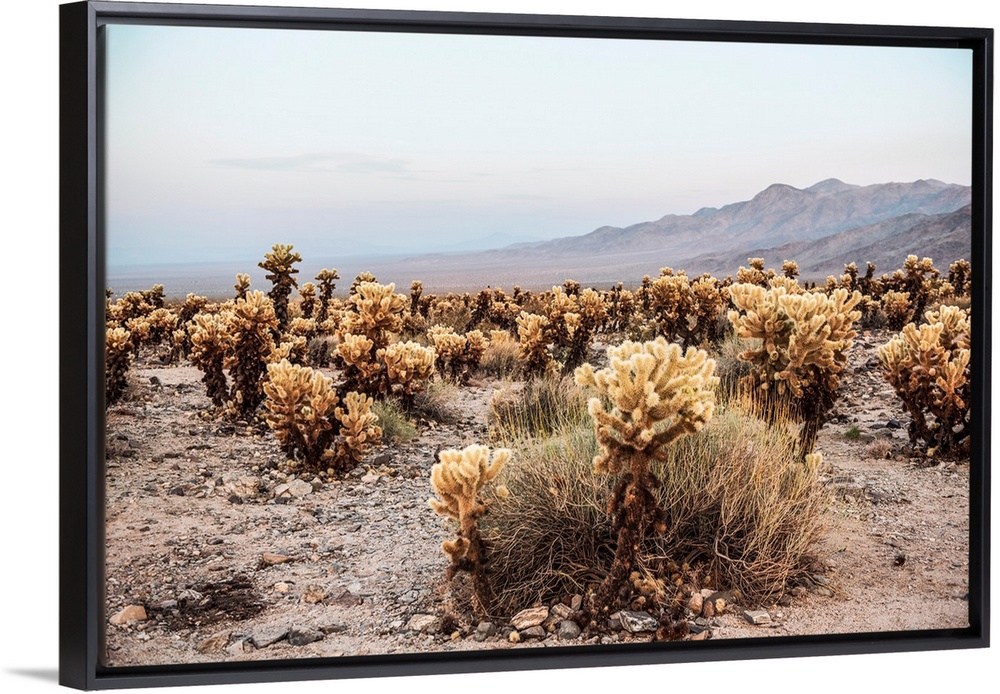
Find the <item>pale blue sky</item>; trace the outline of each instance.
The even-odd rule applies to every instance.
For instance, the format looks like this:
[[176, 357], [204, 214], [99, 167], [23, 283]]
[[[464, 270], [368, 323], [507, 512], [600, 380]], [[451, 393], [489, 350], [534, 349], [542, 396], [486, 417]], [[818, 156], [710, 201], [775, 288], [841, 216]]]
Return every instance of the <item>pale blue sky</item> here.
[[332, 257], [376, 250], [435, 250], [493, 234], [538, 238], [583, 234], [605, 224], [620, 226], [742, 200], [777, 181], [803, 188], [831, 176], [855, 185], [932, 178], [965, 185], [971, 180], [971, 52], [963, 50], [735, 44], [489, 36], [481, 37], [310, 31], [111, 26], [107, 27], [107, 215], [109, 264], [258, 258], [274, 243], [293, 243], [304, 255]]

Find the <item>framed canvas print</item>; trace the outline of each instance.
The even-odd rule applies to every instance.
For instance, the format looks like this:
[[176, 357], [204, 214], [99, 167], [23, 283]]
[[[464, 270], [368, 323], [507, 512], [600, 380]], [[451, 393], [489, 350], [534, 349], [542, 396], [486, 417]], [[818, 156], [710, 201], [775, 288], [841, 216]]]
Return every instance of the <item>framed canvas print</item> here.
[[61, 6], [60, 447], [60, 680], [83, 689], [493, 671], [987, 647], [992, 193], [992, 29], [410, 11], [80, 2]]

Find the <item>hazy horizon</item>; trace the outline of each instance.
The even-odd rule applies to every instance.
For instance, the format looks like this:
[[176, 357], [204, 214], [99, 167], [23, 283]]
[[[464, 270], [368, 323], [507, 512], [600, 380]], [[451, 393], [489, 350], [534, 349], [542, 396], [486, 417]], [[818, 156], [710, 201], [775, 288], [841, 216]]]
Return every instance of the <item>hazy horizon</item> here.
[[805, 188], [830, 177], [855, 185], [932, 179], [969, 186], [971, 179], [971, 51], [958, 49], [772, 45], [559, 38], [407, 34], [111, 25], [107, 27], [106, 219], [109, 266], [230, 261], [259, 258], [274, 243], [291, 243], [307, 258], [470, 249], [479, 239], [541, 240], [587, 233], [601, 226], [622, 226], [746, 200], [775, 182]]

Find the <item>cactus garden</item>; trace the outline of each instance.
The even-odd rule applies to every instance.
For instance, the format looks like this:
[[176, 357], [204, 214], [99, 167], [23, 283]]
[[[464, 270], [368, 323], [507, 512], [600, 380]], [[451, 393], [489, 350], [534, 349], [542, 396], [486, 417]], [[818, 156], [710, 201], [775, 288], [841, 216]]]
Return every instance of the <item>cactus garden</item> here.
[[241, 272], [226, 294], [203, 296], [155, 284], [143, 291], [109, 292], [106, 304], [106, 602], [108, 663], [130, 665], [681, 641], [965, 626], [966, 615], [971, 388], [970, 264], [962, 260], [941, 268], [913, 254], [896, 270], [861, 274], [852, 262], [840, 276], [807, 279], [793, 258], [772, 269], [759, 257], [721, 277], [665, 267], [656, 275], [588, 286], [567, 277], [562, 284], [441, 289], [424, 278], [307, 269], [309, 259], [288, 243], [261, 249], [262, 283]]

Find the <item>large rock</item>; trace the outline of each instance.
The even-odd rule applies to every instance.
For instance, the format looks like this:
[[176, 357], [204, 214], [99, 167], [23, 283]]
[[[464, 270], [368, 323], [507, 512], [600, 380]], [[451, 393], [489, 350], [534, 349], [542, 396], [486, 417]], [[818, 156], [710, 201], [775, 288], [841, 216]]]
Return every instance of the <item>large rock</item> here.
[[557, 637], [561, 640], [575, 640], [580, 636], [581, 630], [579, 626], [574, 621], [568, 620], [564, 620], [559, 623], [556, 631]]
[[549, 608], [544, 606], [525, 609], [519, 612], [511, 619], [511, 624], [517, 631], [522, 631], [531, 627], [542, 625], [549, 616]]
[[301, 646], [321, 640], [326, 636], [320, 629], [308, 627], [298, 628], [300, 627], [294, 627], [289, 630], [287, 637], [289, 644], [293, 646]]
[[437, 616], [428, 614], [413, 614], [409, 620], [405, 628], [407, 630], [430, 634], [434, 634], [440, 631], [441, 621]]
[[749, 610], [744, 612], [743, 616], [750, 624], [759, 625], [770, 623], [772, 621], [769, 613], [765, 610]]
[[302, 497], [312, 493], [314, 490], [311, 484], [300, 479], [296, 478], [288, 484], [288, 491], [295, 497]]
[[631, 633], [635, 633], [655, 631], [659, 628], [659, 621], [648, 613], [622, 610], [620, 613], [620, 618], [622, 626]]
[[221, 651], [229, 642], [230, 632], [222, 632], [205, 639], [197, 644], [196, 649], [199, 653], [206, 654]]
[[147, 615], [144, 607], [140, 605], [129, 605], [110, 617], [109, 622], [114, 625], [123, 625], [139, 621], [143, 621], [147, 619]]
[[253, 646], [259, 649], [267, 647], [285, 638], [288, 634], [288, 627], [274, 627], [272, 628], [264, 628], [252, 634], [249, 639]]

